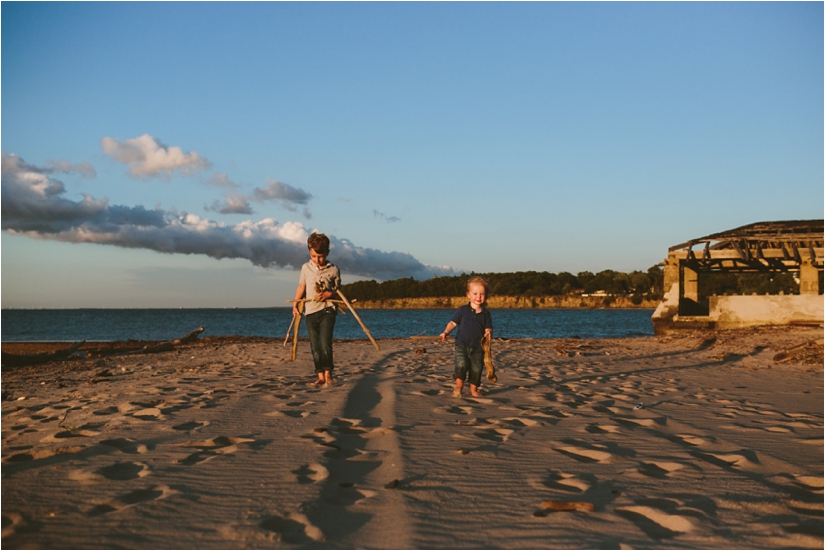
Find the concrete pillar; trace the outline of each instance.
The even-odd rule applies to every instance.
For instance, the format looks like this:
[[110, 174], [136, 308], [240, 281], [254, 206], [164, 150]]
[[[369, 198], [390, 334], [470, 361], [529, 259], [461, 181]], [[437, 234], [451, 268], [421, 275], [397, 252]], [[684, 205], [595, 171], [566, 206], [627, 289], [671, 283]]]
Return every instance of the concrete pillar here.
[[679, 264], [679, 260], [669, 257], [664, 260], [663, 275], [663, 289], [664, 293], [668, 293], [674, 284], [680, 284]]
[[807, 260], [801, 263], [799, 275], [800, 282], [799, 287], [801, 295], [818, 295], [818, 270]]
[[697, 302], [699, 301], [698, 282], [698, 273], [694, 270], [682, 264], [680, 271], [681, 271], [680, 285], [681, 287], [681, 297]]

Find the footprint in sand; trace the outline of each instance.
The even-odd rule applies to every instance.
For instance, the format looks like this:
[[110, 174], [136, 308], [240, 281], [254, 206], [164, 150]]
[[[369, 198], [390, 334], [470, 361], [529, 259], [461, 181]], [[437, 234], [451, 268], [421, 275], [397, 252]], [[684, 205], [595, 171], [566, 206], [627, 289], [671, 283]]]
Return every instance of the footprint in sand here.
[[542, 487], [568, 492], [575, 493], [586, 492], [591, 486], [589, 483], [571, 474], [559, 472], [551, 472], [547, 478], [541, 482]]
[[110, 439], [101, 441], [100, 444], [104, 446], [116, 448], [122, 452], [132, 454], [145, 454], [150, 448], [144, 444], [139, 444], [134, 440], [127, 438], [118, 438], [116, 439]]
[[439, 395], [444, 393], [444, 391], [435, 389], [419, 391], [413, 391], [409, 394], [420, 396], [431, 397]]
[[706, 460], [719, 466], [728, 467], [736, 467], [748, 470], [753, 470], [758, 468], [760, 462], [755, 452], [748, 450], [742, 450], [737, 453], [715, 453], [701, 454]]
[[688, 533], [694, 530], [694, 526], [690, 519], [683, 516], [669, 514], [659, 509], [642, 505], [615, 508], [616, 513], [630, 520], [647, 535], [654, 539], [670, 539], [681, 533]]
[[190, 431], [197, 430], [207, 426], [211, 423], [208, 421], [192, 421], [174, 426], [172, 428], [175, 430], [186, 431]]
[[649, 428], [649, 427], [660, 426], [667, 426], [667, 417], [645, 418], [621, 418], [617, 417], [612, 419], [626, 427], [631, 428], [638, 426]]
[[515, 431], [510, 429], [502, 428], [495, 428], [481, 431], [475, 433], [475, 436], [484, 440], [489, 440], [495, 442], [505, 443]]
[[132, 417], [147, 421], [157, 421], [162, 415], [162, 411], [158, 408], [153, 407], [149, 408], [140, 409], [131, 413]]
[[254, 443], [255, 439], [221, 436], [212, 439], [201, 441], [195, 441], [180, 445], [183, 447], [198, 448], [200, 451], [194, 453], [177, 462], [188, 466], [207, 461], [221, 455], [225, 455], [233, 453], [238, 450], [238, 444], [245, 443]]
[[599, 462], [610, 462], [614, 456], [608, 452], [574, 446], [562, 446], [564, 447], [554, 448], [559, 452], [580, 462], [590, 463]]
[[98, 516], [119, 510], [135, 506], [141, 503], [163, 499], [178, 492], [163, 484], [151, 487], [134, 491], [94, 507], [88, 512], [88, 516]]
[[109, 406], [109, 407], [94, 411], [93, 414], [100, 416], [106, 416], [116, 414], [121, 410], [116, 406]]
[[118, 462], [113, 464], [99, 469], [93, 472], [78, 469], [70, 472], [67, 477], [73, 481], [88, 484], [101, 482], [103, 479], [114, 480], [130, 480], [143, 477], [150, 474], [150, 469], [146, 464], [137, 462]]
[[22, 528], [21, 532], [28, 528], [28, 522], [20, 513], [2, 513], [2, 538], [6, 538], [13, 535]]
[[797, 482], [802, 485], [822, 491], [823, 487], [823, 477], [812, 476], [804, 475], [799, 475], [794, 477]]
[[589, 433], [596, 434], [613, 433], [617, 433], [622, 429], [618, 426], [614, 425], [594, 424], [590, 424], [584, 429]]
[[4, 459], [3, 462], [15, 463], [43, 459], [63, 454], [73, 454], [78, 453], [86, 449], [86, 446], [70, 446], [66, 447], [47, 449], [32, 450], [22, 453], [12, 455]]
[[638, 471], [641, 474], [654, 478], [663, 479], [668, 477], [672, 473], [685, 467], [685, 465], [677, 462], [661, 461], [655, 461], [651, 462], [641, 462]]
[[541, 423], [537, 421], [528, 418], [516, 417], [507, 417], [500, 420], [513, 426], [522, 427], [535, 427], [541, 425]]
[[147, 476], [151, 472], [149, 468], [146, 464], [138, 462], [117, 462], [113, 464], [99, 469], [96, 472], [108, 480], [130, 480]]
[[258, 526], [264, 530], [277, 533], [280, 537], [281, 541], [290, 544], [297, 545], [301, 545], [313, 542], [320, 542], [324, 540], [324, 534], [319, 528], [313, 525], [305, 515], [294, 513], [284, 516], [273, 515], [264, 519]]
[[452, 414], [460, 414], [469, 415], [473, 413], [473, 408], [469, 406], [451, 406], [446, 408], [435, 408], [435, 412], [439, 413], [444, 412]]
[[297, 418], [305, 418], [315, 413], [314, 412], [298, 410], [288, 410], [284, 409], [286, 410], [282, 410], [271, 412], [264, 415], [274, 417], [284, 417]]
[[297, 475], [298, 482], [301, 484], [308, 484], [321, 482], [325, 480], [329, 477], [329, 472], [327, 468], [318, 463], [311, 463], [313, 464], [304, 465], [291, 472]]
[[700, 446], [710, 443], [704, 438], [696, 435], [686, 434], [678, 434], [673, 437], [682, 442], [692, 446]]

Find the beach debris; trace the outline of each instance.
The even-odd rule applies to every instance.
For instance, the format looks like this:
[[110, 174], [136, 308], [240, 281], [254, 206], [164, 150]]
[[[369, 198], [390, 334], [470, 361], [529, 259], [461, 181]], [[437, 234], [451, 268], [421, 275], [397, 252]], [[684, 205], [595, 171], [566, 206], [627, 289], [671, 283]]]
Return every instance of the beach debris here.
[[399, 479], [395, 479], [390, 482], [386, 484], [385, 484], [384, 488], [387, 489], [393, 489], [397, 488], [400, 483]]
[[644, 406], [642, 402], [638, 402], [634, 407], [634, 409], [642, 409]]
[[356, 320], [362, 328], [375, 348], [375, 349], [380, 351], [380, 348], [368, 329], [359, 316], [348, 299], [346, 297], [339, 288], [337, 291], [338, 296], [341, 298], [352, 313]]
[[711, 348], [717, 342], [717, 338], [715, 337], [710, 337], [705, 339], [698, 345], [696, 349], [699, 350], [705, 350]]
[[2, 352], [2, 366], [17, 366], [34, 365], [67, 359], [75, 353], [86, 342], [84, 341], [77, 342], [66, 348], [49, 353], [31, 354], [14, 354]]
[[497, 378], [494, 365], [492, 361], [491, 346], [491, 339], [486, 333], [481, 342], [484, 353], [484, 364], [486, 368], [486, 377], [490, 382], [495, 383], [497, 382]]
[[80, 349], [86, 342], [85, 340], [75, 343], [68, 348], [49, 353], [33, 354], [18, 354], [2, 353], [2, 366], [21, 366], [34, 365], [56, 361], [97, 357], [104, 357], [95, 363], [95, 367], [102, 367], [106, 364], [100, 362], [108, 361], [107, 356], [135, 354], [144, 354], [171, 351], [178, 345], [193, 342], [204, 330], [203, 326], [176, 339], [137, 347], [121, 347], [113, 346], [97, 348]]
[[595, 506], [593, 503], [581, 501], [570, 501], [546, 500], [541, 503], [542, 508], [557, 511], [586, 511], [591, 512], [595, 510]]
[[292, 331], [292, 329], [295, 323], [296, 317], [297, 316], [293, 315], [291, 322], [287, 331], [286, 334], [283, 345], [284, 347], [286, 346]]
[[[379, 346], [362, 320], [350, 302], [339, 289], [337, 292], [341, 300], [331, 300], [325, 301], [345, 306], [350, 311], [365, 333], [376, 350], [380, 350]], [[295, 326], [292, 351], [291, 360], [295, 361], [297, 353], [298, 333], [301, 315], [298, 314], [292, 318]], [[298, 299], [296, 300], [288, 300], [287, 303], [298, 303], [301, 309], [304, 303], [313, 301], [315, 299]], [[345, 313], [344, 307], [340, 312]], [[288, 340], [289, 334], [288, 331], [286, 340]]]
[[825, 340], [821, 339], [815, 339], [796, 346], [781, 350], [773, 356], [773, 361], [781, 363], [790, 362], [796, 363], [800, 360], [810, 360], [804, 363], [822, 363], [823, 347]]
[[414, 350], [414, 353], [417, 354], [426, 354], [427, 352], [428, 351], [424, 348], [421, 348]]
[[296, 360], [297, 352], [298, 338], [301, 319], [301, 313], [295, 315], [294, 320], [295, 321], [294, 328], [294, 334], [291, 352], [291, 359], [293, 362]]

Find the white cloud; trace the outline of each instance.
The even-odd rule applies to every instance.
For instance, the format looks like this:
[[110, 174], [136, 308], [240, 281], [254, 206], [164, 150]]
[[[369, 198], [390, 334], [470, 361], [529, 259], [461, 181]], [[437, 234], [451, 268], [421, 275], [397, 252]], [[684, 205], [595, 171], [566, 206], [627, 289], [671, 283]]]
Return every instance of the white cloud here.
[[152, 136], [145, 134], [139, 137], [123, 141], [109, 137], [104, 137], [101, 142], [103, 152], [112, 159], [130, 166], [129, 174], [137, 178], [152, 178], [156, 177], [169, 178], [176, 172], [183, 174], [189, 174], [210, 168], [210, 163], [195, 152], [186, 153], [179, 147], [174, 146], [168, 147]]

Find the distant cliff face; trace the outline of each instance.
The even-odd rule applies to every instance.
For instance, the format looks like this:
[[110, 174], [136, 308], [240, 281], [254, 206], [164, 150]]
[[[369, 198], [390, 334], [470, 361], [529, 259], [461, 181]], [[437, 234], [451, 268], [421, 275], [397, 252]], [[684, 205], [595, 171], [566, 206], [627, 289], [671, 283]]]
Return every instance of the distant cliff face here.
[[[638, 306], [632, 303], [630, 297], [602, 297], [571, 295], [534, 297], [492, 296], [487, 301], [487, 307], [493, 309], [525, 309], [578, 308], [655, 309], [660, 301], [643, 300]], [[359, 301], [353, 306], [364, 309], [435, 309], [439, 308], [454, 309], [468, 302], [467, 297], [426, 297], [422, 298], [410, 298]]]

